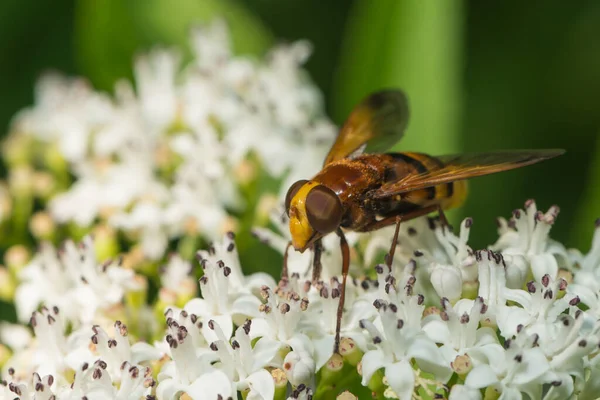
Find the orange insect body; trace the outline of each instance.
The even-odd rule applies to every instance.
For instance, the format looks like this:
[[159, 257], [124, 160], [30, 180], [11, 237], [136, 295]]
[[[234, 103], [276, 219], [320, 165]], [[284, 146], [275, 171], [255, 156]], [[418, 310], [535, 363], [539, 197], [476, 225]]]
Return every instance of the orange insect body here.
[[371, 231], [395, 224], [396, 230], [386, 262], [390, 268], [396, 244], [400, 222], [439, 211], [441, 219], [445, 222], [443, 211], [461, 205], [466, 198], [467, 186], [465, 179], [513, 169], [539, 162], [563, 154], [564, 150], [522, 150], [440, 156], [436, 157], [414, 152], [382, 153], [401, 138], [408, 123], [408, 103], [402, 91], [388, 90], [372, 94], [355, 108], [342, 128], [325, 161], [323, 169], [310, 180], [301, 180], [291, 186], [286, 196], [286, 209], [290, 219], [291, 243], [295, 249], [302, 252], [312, 246], [316, 250], [313, 265], [313, 281], [317, 282], [320, 278], [320, 240], [324, 236], [335, 231], [340, 237], [343, 255], [342, 276], [342, 289], [338, 313], [335, 352], [339, 344], [339, 330], [344, 301], [345, 282], [349, 266], [349, 252], [342, 228], [359, 232]]

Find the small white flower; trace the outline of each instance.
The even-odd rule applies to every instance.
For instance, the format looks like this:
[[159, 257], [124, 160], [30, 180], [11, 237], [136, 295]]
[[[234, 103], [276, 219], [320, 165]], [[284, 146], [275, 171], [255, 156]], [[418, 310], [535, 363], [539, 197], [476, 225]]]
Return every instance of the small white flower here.
[[161, 259], [164, 255], [164, 251], [167, 247], [169, 237], [163, 226], [163, 212], [160, 205], [153, 201], [147, 201], [145, 202], [138, 202], [129, 213], [120, 213], [113, 216], [109, 221], [112, 226], [134, 232], [139, 232], [140, 238], [140, 243], [145, 255], [152, 260], [156, 260]]
[[23, 269], [20, 274], [21, 283], [17, 289], [14, 299], [20, 321], [26, 321], [34, 310], [41, 304], [58, 307], [65, 310], [63, 317], [77, 326], [99, 322], [103, 312], [122, 302], [125, 293], [138, 288], [133, 271], [121, 267], [119, 263], [111, 261], [99, 264], [96, 259], [92, 238], [88, 236], [78, 245], [68, 240], [58, 252], [49, 244], [43, 244], [40, 251], [28, 266]]
[[201, 264], [212, 265], [222, 263], [230, 269], [228, 277], [229, 283], [233, 291], [240, 291], [246, 293], [259, 293], [263, 286], [275, 287], [275, 282], [269, 274], [262, 272], [255, 273], [247, 276], [244, 276], [238, 253], [237, 247], [235, 243], [235, 236], [232, 232], [228, 232], [222, 236], [221, 240], [213, 242], [207, 250], [199, 250], [196, 255]]
[[150, 133], [155, 135], [167, 127], [175, 119], [178, 105], [177, 90], [175, 83], [176, 76], [178, 72], [180, 57], [176, 52], [160, 49], [155, 49], [150, 54], [138, 57], [135, 63], [135, 75], [139, 97], [140, 106], [142, 114], [149, 128], [155, 131]]
[[51, 400], [55, 398], [54, 393], [51, 388], [54, 383], [54, 377], [51, 375], [47, 375], [42, 377], [37, 373], [33, 373], [31, 377], [31, 382], [22, 380], [13, 381], [13, 376], [8, 375], [8, 382], [0, 382], [0, 399], [39, 400]]
[[[110, 223], [129, 234], [140, 233], [145, 256], [158, 260], [167, 247], [168, 241], [191, 233], [214, 241], [231, 225], [230, 211], [240, 212], [244, 206], [236, 171], [245, 162], [253, 169], [260, 170], [287, 185], [289, 180], [312, 175], [318, 170], [337, 129], [324, 115], [321, 94], [308, 78], [302, 66], [310, 53], [310, 47], [305, 41], [278, 47], [264, 60], [233, 56], [227, 26], [220, 20], [212, 24], [192, 30], [190, 39], [196, 56], [188, 65], [180, 65], [180, 54], [175, 50], [157, 49], [137, 58], [134, 70], [136, 89], [126, 82], [117, 82], [115, 99], [94, 91], [82, 80], [69, 81], [58, 77], [48, 77], [39, 82], [35, 106], [22, 112], [15, 121], [13, 137], [19, 134], [57, 147], [57, 157], [67, 159], [67, 171], [76, 179], [66, 192], [59, 193], [48, 201], [53, 217], [60, 223], [74, 222], [87, 228], [98, 219], [110, 219]], [[276, 192], [286, 191], [288, 187], [277, 187]], [[300, 155], [302, 163], [296, 162]]]
[[61, 152], [65, 159], [75, 162], [85, 159], [87, 152], [87, 143], [93, 131], [111, 118], [113, 109], [109, 99], [105, 94], [94, 91], [87, 81], [83, 79], [67, 79], [55, 74], [47, 74], [42, 77], [36, 86], [35, 91], [36, 105], [20, 112], [15, 118], [15, 130], [35, 135], [37, 139], [47, 143], [58, 143]]
[[478, 294], [483, 300], [487, 307], [484, 317], [486, 321], [486, 325], [498, 325], [497, 316], [506, 306], [506, 265], [504, 260], [500, 254], [487, 250], [475, 251], [475, 256], [477, 261], [478, 271], [479, 290]]
[[515, 210], [509, 223], [503, 218], [498, 218], [500, 238], [494, 245], [489, 247], [493, 250], [502, 252], [508, 266], [507, 272], [507, 287], [515, 289], [520, 288], [526, 282], [528, 272], [533, 273], [534, 280], [538, 281], [547, 274], [556, 279], [559, 268], [570, 266], [570, 261], [566, 250], [563, 245], [549, 238], [549, 232], [557, 217], [560, 209], [556, 206], [552, 206], [545, 214], [537, 210], [534, 200], [528, 200], [525, 204], [525, 210]]
[[93, 335], [90, 339], [95, 346], [95, 351], [108, 365], [108, 370], [112, 378], [113, 382], [119, 382], [120, 374], [119, 370], [124, 363], [139, 364], [145, 362], [159, 359], [161, 355], [160, 351], [154, 347], [144, 342], [137, 342], [132, 345], [129, 343], [127, 327], [121, 321], [116, 321], [114, 325], [114, 337], [110, 337], [100, 326], [93, 326]]
[[262, 295], [266, 302], [261, 307], [261, 316], [252, 320], [252, 324], [255, 334], [271, 340], [274, 348], [278, 349], [292, 348], [283, 361], [283, 365], [277, 365], [285, 371], [289, 381], [296, 386], [301, 383], [308, 384], [316, 372], [315, 365], [315, 348], [309, 336], [317, 335], [320, 333], [318, 323], [307, 310], [309, 303], [307, 297], [301, 298], [297, 292], [278, 291], [279, 295], [273, 293], [271, 289], [265, 286], [262, 290]]
[[[477, 278], [477, 269], [472, 249], [467, 244], [473, 219], [467, 218], [461, 223], [459, 236], [454, 235], [449, 229], [437, 221], [427, 217], [422, 217], [401, 224], [399, 235], [398, 246], [395, 253], [394, 265], [405, 265], [414, 260], [416, 264], [416, 282], [415, 289], [426, 296], [431, 301], [436, 297], [446, 297], [453, 303], [461, 297], [463, 282], [475, 282]], [[387, 229], [372, 236], [365, 250], [365, 258], [367, 262], [374, 259], [377, 253], [383, 251], [388, 252], [394, 229]]]
[[203, 70], [210, 72], [217, 70], [223, 66], [228, 61], [231, 55], [229, 31], [226, 24], [223, 20], [219, 19], [213, 21], [211, 24], [195, 28], [192, 37], [192, 47], [196, 54], [198, 66]]
[[471, 388], [461, 384], [456, 384], [452, 386], [449, 396], [449, 400], [481, 400], [482, 396], [481, 395], [481, 391], [477, 389]]
[[[195, 316], [182, 312], [178, 319], [185, 321], [185, 325], [180, 325], [175, 317], [169, 316], [168, 320], [166, 341], [169, 347], [171, 360], [162, 367], [158, 375], [158, 385], [156, 391], [158, 399], [165, 400], [176, 398], [185, 392], [194, 399], [215, 399], [219, 394], [225, 399], [235, 394], [235, 385], [223, 371], [215, 368], [210, 364], [218, 360], [215, 354], [206, 347], [204, 339], [200, 333], [202, 323]], [[173, 315], [171, 311], [167, 314]]]
[[449, 366], [457, 356], [467, 354], [474, 363], [482, 362], [479, 358], [486, 358], [486, 350], [499, 346], [495, 331], [489, 327], [480, 327], [480, 319], [487, 309], [482, 298], [478, 298], [473, 302], [462, 300], [457, 303], [453, 307], [447, 299], [442, 299], [442, 305], [443, 309], [439, 315], [435, 314], [424, 319], [423, 330], [434, 342], [442, 344], [440, 348]]
[[544, 338], [549, 325], [555, 322], [560, 314], [568, 308], [573, 299], [577, 305], [578, 300], [575, 296], [568, 294], [564, 296], [559, 296], [560, 292], [564, 293], [567, 283], [561, 278], [554, 280], [548, 275], [544, 275], [540, 282], [527, 282], [527, 291], [516, 289], [504, 289], [506, 300], [521, 305], [521, 307], [509, 306], [501, 309], [499, 318], [498, 325], [504, 337], [510, 337], [516, 334], [517, 329], [526, 328], [527, 333], [532, 334], [537, 334]]
[[69, 387], [62, 387], [57, 390], [57, 398], [62, 399], [81, 398], [85, 397], [91, 400], [97, 400], [110, 398], [117, 400], [125, 400], [142, 398], [151, 394], [154, 382], [151, 376], [151, 372], [150, 368], [124, 362], [120, 367], [119, 386], [114, 385], [113, 380], [107, 370], [107, 363], [101, 360], [97, 360], [93, 365], [84, 364], [76, 370], [74, 383]]
[[314, 359], [314, 351], [313, 346], [308, 337], [299, 335], [289, 340], [288, 344], [294, 349], [286, 355], [283, 361], [283, 369], [286, 373], [289, 382], [295, 387], [303, 384], [308, 385], [310, 384], [316, 372], [316, 367]]
[[[593, 236], [591, 248], [587, 255], [584, 256], [580, 251], [574, 249], [570, 249], [570, 256], [574, 263], [580, 267], [575, 270], [574, 282], [579, 291], [580, 286], [587, 286], [592, 293], [600, 293], [600, 218], [598, 218], [595, 223], [596, 227]], [[582, 298], [585, 304], [595, 309], [598, 309], [592, 306], [593, 300], [588, 303], [587, 299]]]
[[[410, 296], [409, 300], [397, 303], [389, 303], [380, 301], [375, 304], [379, 311], [382, 333], [371, 321], [362, 321], [363, 328], [369, 332], [373, 339], [373, 349], [364, 354], [362, 361], [362, 384], [367, 385], [374, 372], [381, 368], [385, 368], [385, 376], [390, 387], [400, 399], [411, 400], [415, 386], [416, 373], [411, 364], [413, 359], [421, 370], [432, 373], [441, 382], [447, 381], [451, 374], [451, 370], [445, 361], [441, 352], [433, 341], [427, 337], [420, 327], [421, 315], [416, 313], [417, 306], [418, 296]], [[390, 284], [389, 290], [394, 290]]]
[[[215, 243], [208, 251], [198, 251], [197, 256], [205, 274], [200, 279], [200, 286], [202, 298], [195, 298], [189, 301], [184, 307], [186, 312], [198, 316], [205, 323], [210, 320], [215, 320], [225, 333], [226, 337], [231, 337], [234, 323], [239, 326], [248, 318], [257, 317], [259, 313], [260, 301], [253, 291], [258, 284], [275, 283], [267, 274], [261, 273], [247, 279], [243, 276], [237, 255], [233, 234], [229, 233], [222, 242]], [[217, 339], [212, 331], [204, 326], [203, 333], [211, 342]]]
[[13, 351], [17, 351], [25, 348], [30, 343], [32, 339], [32, 335], [29, 329], [22, 325], [17, 324], [13, 324], [6, 322], [0, 322], [0, 342], [10, 347]]
[[[308, 295], [310, 300], [307, 312], [314, 315], [313, 318], [320, 323], [320, 330], [312, 335], [316, 356], [316, 369], [319, 370], [333, 354], [337, 322], [337, 315], [341, 291], [341, 285], [336, 279], [332, 279], [332, 285], [321, 284], [319, 289], [312, 287]], [[342, 318], [340, 333], [341, 338], [351, 338], [361, 350], [366, 351], [368, 339], [361, 327], [360, 320], [374, 320], [377, 315], [377, 311], [373, 306], [372, 296], [367, 295], [372, 285], [365, 281], [362, 286], [356, 286], [352, 280], [348, 280], [346, 287], [345, 308]]]
[[278, 346], [267, 338], [259, 338], [253, 346], [251, 332], [252, 321], [248, 320], [237, 329], [230, 343], [216, 322], [208, 321], [219, 339], [211, 343], [210, 348], [217, 353], [220, 361], [219, 368], [225, 372], [231, 381], [235, 383], [238, 391], [248, 391], [247, 395], [257, 400], [263, 399], [268, 400], [273, 398], [275, 390], [274, 381], [269, 371], [264, 368], [273, 365], [281, 364], [281, 360], [275, 360], [278, 353]]
[[521, 346], [510, 340], [505, 341], [506, 350], [499, 346], [497, 352], [488, 352], [488, 363], [475, 366], [467, 376], [465, 384], [468, 388], [475, 389], [490, 387], [502, 394], [502, 398], [509, 399], [522, 399], [521, 393], [526, 393], [530, 398], [535, 399], [541, 398], [543, 378], [549, 369], [549, 364], [542, 350], [538, 347], [533, 347], [535, 339], [531, 338], [528, 342]]
[[162, 298], [178, 298], [176, 297], [190, 298], [196, 294], [197, 288], [196, 282], [192, 275], [192, 267], [191, 263], [183, 259], [178, 254], [172, 254], [169, 258], [168, 263], [160, 270], [160, 279], [161, 283], [160, 294]]
[[43, 308], [39, 311], [34, 312], [30, 321], [35, 337], [21, 349], [14, 348], [15, 352], [10, 360], [4, 364], [4, 375], [11, 375], [14, 380], [28, 380], [35, 372], [41, 375], [51, 375], [59, 381], [64, 382], [69, 369], [73, 369], [88, 360], [91, 355], [87, 349], [89, 342], [90, 331], [89, 327], [79, 329], [66, 336], [65, 331], [65, 323], [58, 308], [55, 307], [51, 309]]
[[281, 343], [282, 346], [298, 335], [304, 335], [300, 332], [313, 332], [318, 331], [317, 322], [310, 319], [310, 315], [306, 311], [309, 305], [309, 301], [306, 297], [300, 298], [299, 294], [294, 292], [281, 293], [286, 298], [283, 298], [274, 293], [269, 287], [265, 286], [262, 289], [262, 296], [266, 302], [260, 306], [261, 315], [253, 320], [253, 327], [257, 335], [271, 338]]

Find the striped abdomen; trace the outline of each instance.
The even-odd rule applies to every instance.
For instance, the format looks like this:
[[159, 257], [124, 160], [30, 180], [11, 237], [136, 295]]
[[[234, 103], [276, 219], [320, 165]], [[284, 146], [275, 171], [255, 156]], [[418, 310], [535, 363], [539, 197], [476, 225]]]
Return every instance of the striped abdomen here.
[[[423, 206], [438, 204], [444, 209], [460, 206], [466, 197], [467, 191], [467, 184], [465, 180], [452, 182], [442, 184], [401, 194], [401, 201]], [[408, 175], [415, 174], [423, 174], [443, 167], [444, 165], [439, 159], [422, 153], [406, 152], [401, 153], [388, 153], [384, 155], [387, 159], [388, 164], [386, 170], [385, 182], [394, 182]]]

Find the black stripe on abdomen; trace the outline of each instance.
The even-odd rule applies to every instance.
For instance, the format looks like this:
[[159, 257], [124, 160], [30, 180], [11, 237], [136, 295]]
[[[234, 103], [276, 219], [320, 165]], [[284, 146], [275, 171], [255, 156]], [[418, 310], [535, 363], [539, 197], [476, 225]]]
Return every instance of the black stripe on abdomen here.
[[[400, 160], [414, 167], [417, 173], [423, 174], [428, 172], [429, 170], [420, 160], [405, 153], [389, 153], [395, 160]], [[432, 186], [424, 189], [427, 191], [427, 199], [431, 200], [435, 199], [436, 195], [436, 187]]]
[[[449, 181], [446, 185], [446, 198], [447, 196], [449, 198], [453, 196], [454, 190], [454, 183]], [[443, 162], [437, 158], [435, 157], [431, 157], [432, 160], [436, 163], [439, 168], [443, 168], [444, 166]]]

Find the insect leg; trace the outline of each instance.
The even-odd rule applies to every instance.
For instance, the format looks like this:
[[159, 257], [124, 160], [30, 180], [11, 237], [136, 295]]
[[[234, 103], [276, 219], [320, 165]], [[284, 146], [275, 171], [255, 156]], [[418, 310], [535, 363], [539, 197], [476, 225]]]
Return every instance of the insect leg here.
[[314, 255], [313, 259], [312, 284], [315, 285], [320, 281], [321, 277], [322, 266], [321, 261], [321, 256], [323, 248], [321, 239], [319, 239], [314, 242], [313, 247]]
[[447, 229], [450, 231], [452, 231], [452, 226], [449, 224], [444, 212], [441, 206], [438, 206], [438, 213], [442, 227], [443, 230]]
[[446, 226], [448, 226], [448, 221], [442, 208], [440, 207], [442, 206], [438, 206], [438, 212], [440, 219], [441, 223]]
[[282, 280], [288, 278], [288, 256], [289, 250], [292, 245], [292, 241], [289, 241], [284, 252], [283, 261], [283, 265], [282, 269], [281, 278]]
[[350, 249], [344, 234], [342, 230], [339, 227], [336, 232], [340, 239], [340, 246], [342, 254], [342, 287], [339, 300], [336, 318], [336, 331], [334, 345], [334, 353], [339, 354], [340, 336], [341, 325], [345, 300], [346, 282], [350, 264]]
[[386, 255], [385, 258], [385, 262], [388, 267], [388, 271], [391, 272], [392, 261], [393, 261], [394, 256], [396, 247], [398, 242], [398, 238], [400, 225], [402, 219], [401, 216], [396, 216], [396, 225], [394, 234], [391, 245], [390, 250]]

